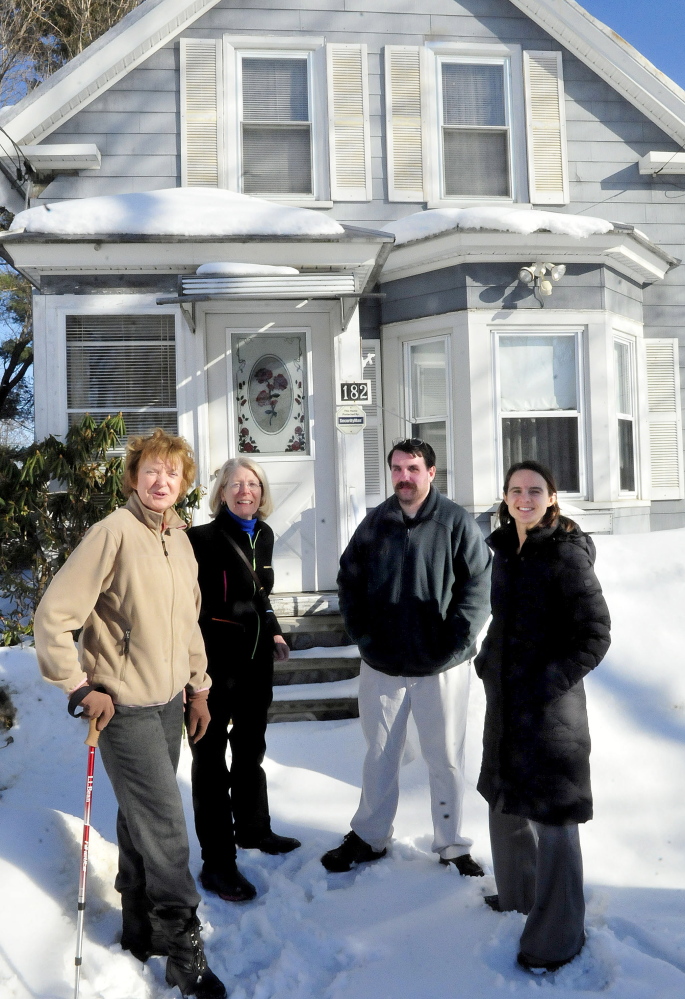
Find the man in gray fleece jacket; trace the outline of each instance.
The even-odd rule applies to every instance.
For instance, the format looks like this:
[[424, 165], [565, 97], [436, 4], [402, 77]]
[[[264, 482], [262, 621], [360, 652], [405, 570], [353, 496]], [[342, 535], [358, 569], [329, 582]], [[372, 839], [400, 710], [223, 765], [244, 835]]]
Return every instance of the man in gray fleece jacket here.
[[483, 871], [470, 855], [471, 840], [461, 836], [461, 813], [464, 784], [464, 747], [471, 658], [475, 651], [475, 641], [488, 616], [491, 555], [472, 516], [438, 492], [433, 483], [436, 471], [435, 453], [428, 443], [413, 438], [394, 445], [388, 457], [395, 494], [372, 511], [358, 528], [341, 559], [338, 579], [341, 611], [349, 634], [359, 647], [362, 658], [359, 693], [360, 718], [367, 745], [360, 804], [343, 843], [320, 858], [329, 872], [347, 871], [355, 864], [382, 858], [391, 839], [399, 792], [399, 773], [409, 713], [413, 713], [429, 774], [434, 837], [432, 848], [443, 864], [454, 864], [462, 875], [481, 876]]

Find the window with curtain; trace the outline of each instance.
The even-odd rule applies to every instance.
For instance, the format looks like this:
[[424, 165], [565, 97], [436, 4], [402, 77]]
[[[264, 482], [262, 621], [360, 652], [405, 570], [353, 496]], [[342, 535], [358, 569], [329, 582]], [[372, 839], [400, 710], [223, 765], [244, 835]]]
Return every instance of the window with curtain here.
[[178, 431], [176, 388], [175, 324], [171, 314], [115, 315], [88, 315], [66, 316], [67, 384], [67, 405], [69, 425], [77, 424], [87, 412], [97, 421], [122, 411], [128, 434], [146, 433], [158, 426], [175, 435]]
[[308, 59], [304, 57], [286, 57], [243, 57], [241, 62], [242, 74], [242, 110], [241, 123], [242, 145], [242, 193], [253, 195], [267, 194], [312, 195], [312, 147], [308, 68]]
[[454, 62], [442, 61], [441, 66], [441, 118], [444, 197], [511, 197], [510, 136], [506, 67], [502, 62], [494, 64]]
[[614, 340], [614, 362], [619, 462], [619, 483], [621, 491], [634, 492], [636, 487], [635, 464], [633, 364], [631, 345], [626, 341]]
[[409, 404], [409, 419], [412, 436], [422, 439], [433, 447], [436, 455], [436, 475], [434, 481], [439, 491], [446, 494], [448, 490], [448, 443], [447, 434], [448, 418], [447, 353], [445, 339], [406, 344], [406, 357]]
[[525, 460], [536, 460], [547, 466], [554, 472], [560, 492], [580, 493], [580, 419], [577, 356], [577, 338], [575, 334], [546, 335], [532, 334], [528, 335], [500, 335], [498, 339], [499, 385], [499, 402], [503, 466], [503, 475], [513, 463]]

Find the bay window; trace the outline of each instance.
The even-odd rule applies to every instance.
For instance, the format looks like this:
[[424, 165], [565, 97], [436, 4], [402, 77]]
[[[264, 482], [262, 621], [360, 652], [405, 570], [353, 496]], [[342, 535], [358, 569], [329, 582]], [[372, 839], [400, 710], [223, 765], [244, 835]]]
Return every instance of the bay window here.
[[536, 460], [550, 468], [555, 475], [560, 492], [576, 494], [582, 492], [580, 446], [581, 434], [580, 384], [578, 366], [578, 336], [574, 333], [552, 334], [526, 334], [500, 334], [498, 340], [499, 411], [503, 476], [512, 463], [527, 460]]
[[448, 434], [449, 412], [447, 343], [445, 337], [406, 344], [405, 364], [408, 376], [406, 383], [408, 387], [407, 414], [412, 436], [420, 439], [431, 445], [436, 455], [437, 470], [434, 482], [440, 492], [446, 494], [448, 490]]
[[614, 343], [614, 365], [619, 464], [619, 487], [622, 492], [634, 492], [636, 488], [634, 413], [634, 367], [631, 344], [625, 341], [616, 339]]

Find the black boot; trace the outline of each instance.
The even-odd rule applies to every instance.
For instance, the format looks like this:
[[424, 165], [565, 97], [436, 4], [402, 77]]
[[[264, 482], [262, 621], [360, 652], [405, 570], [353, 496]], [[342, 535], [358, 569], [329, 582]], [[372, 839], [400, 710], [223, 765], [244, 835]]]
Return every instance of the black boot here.
[[226, 999], [227, 993], [223, 984], [208, 967], [200, 934], [201, 926], [193, 908], [160, 908], [156, 912], [167, 947], [166, 981], [169, 986], [178, 986], [183, 997], [194, 996], [198, 999]]
[[133, 956], [144, 963], [153, 955], [167, 955], [165, 942], [159, 928], [159, 922], [151, 910], [152, 908], [149, 898], [143, 889], [134, 889], [121, 891], [122, 913], [121, 949], [130, 951]]

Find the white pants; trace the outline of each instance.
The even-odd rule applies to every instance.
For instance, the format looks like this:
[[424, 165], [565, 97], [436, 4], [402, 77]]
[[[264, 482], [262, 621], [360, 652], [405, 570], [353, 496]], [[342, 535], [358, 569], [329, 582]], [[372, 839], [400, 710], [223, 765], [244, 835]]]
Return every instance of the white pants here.
[[361, 662], [359, 697], [360, 721], [367, 745], [359, 807], [351, 823], [352, 830], [375, 850], [383, 850], [391, 838], [399, 794], [399, 771], [405, 744], [409, 712], [413, 713], [419, 736], [421, 753], [428, 766], [434, 834], [432, 850], [446, 860], [468, 853], [472, 842], [460, 835], [462, 803], [464, 788], [464, 748], [471, 661], [466, 661], [437, 675], [424, 677], [393, 677], [380, 672]]

